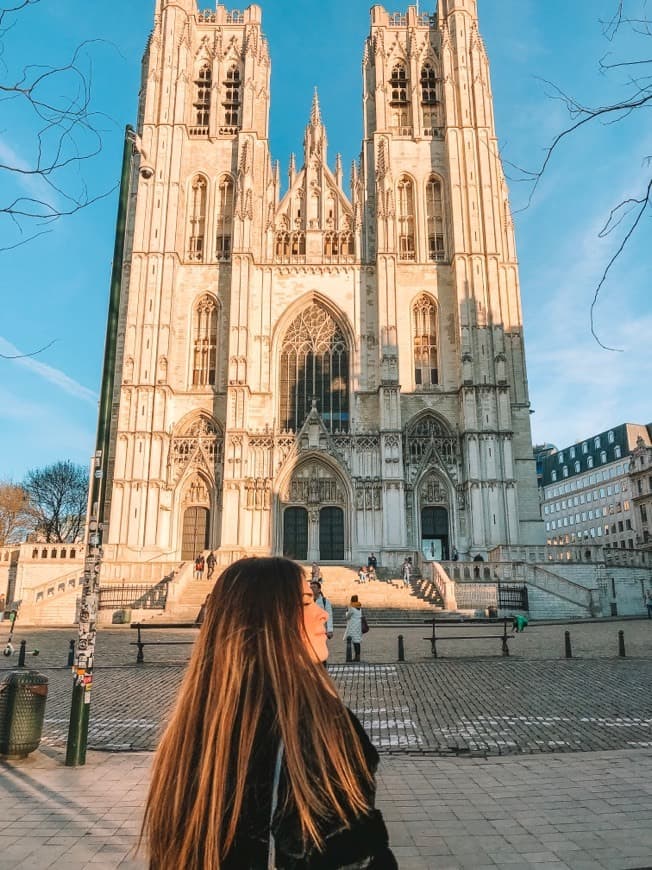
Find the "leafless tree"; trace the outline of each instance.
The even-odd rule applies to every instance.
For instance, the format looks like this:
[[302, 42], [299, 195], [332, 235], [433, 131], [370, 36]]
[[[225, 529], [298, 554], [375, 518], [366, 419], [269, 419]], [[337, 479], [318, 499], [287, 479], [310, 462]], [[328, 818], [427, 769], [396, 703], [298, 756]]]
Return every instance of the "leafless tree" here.
[[35, 523], [30, 508], [29, 498], [25, 489], [20, 485], [5, 481], [0, 483], [0, 547], [22, 542]]
[[[568, 112], [570, 123], [556, 135], [545, 151], [543, 161], [537, 169], [530, 171], [517, 167], [522, 174], [521, 179], [531, 182], [530, 203], [534, 196], [540, 181], [563, 146], [579, 129], [592, 125], [609, 125], [622, 122], [634, 113], [646, 108], [652, 108], [652, 57], [618, 59], [610, 49], [599, 62], [599, 70], [605, 76], [619, 77], [624, 93], [623, 99], [604, 105], [587, 105], [577, 100], [556, 84], [544, 81], [551, 97], [560, 101]], [[638, 193], [619, 202], [612, 208], [599, 234], [600, 239], [615, 233], [616, 240], [615, 251], [607, 261], [599, 281], [595, 288], [590, 310], [591, 331], [598, 344], [606, 350], [619, 350], [604, 344], [596, 332], [595, 313], [600, 294], [614, 265], [636, 233], [641, 230], [644, 216], [652, 208], [652, 156], [641, 153], [642, 164], [651, 170]], [[601, 22], [605, 39], [614, 44], [618, 36], [625, 28], [643, 38], [652, 37], [652, 18], [647, 15], [648, 0], [616, 0], [612, 18]]]
[[82, 164], [98, 156], [103, 148], [103, 124], [109, 119], [92, 109], [92, 41], [82, 42], [69, 59], [58, 65], [30, 64], [14, 69], [7, 50], [9, 34], [17, 27], [37, 26], [30, 13], [41, 0], [0, 0], [0, 112], [5, 120], [0, 135], [0, 188], [6, 191], [0, 200], [0, 233], [3, 240], [0, 252], [13, 249], [45, 233], [52, 222], [86, 207], [112, 191], [90, 191], [81, 172]]
[[22, 486], [28, 494], [31, 514], [34, 518], [36, 532], [48, 543], [74, 542], [79, 539], [82, 531], [87, 505], [88, 481], [88, 472], [84, 467], [68, 461], [61, 461], [45, 467], [28, 472]]

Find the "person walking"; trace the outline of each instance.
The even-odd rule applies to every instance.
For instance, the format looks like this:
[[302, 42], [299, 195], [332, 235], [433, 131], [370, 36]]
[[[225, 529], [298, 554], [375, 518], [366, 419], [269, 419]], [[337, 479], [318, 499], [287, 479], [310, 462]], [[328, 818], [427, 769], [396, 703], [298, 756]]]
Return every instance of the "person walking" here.
[[323, 595], [321, 583], [317, 580], [310, 580], [310, 587], [312, 591], [314, 600], [327, 614], [326, 630], [328, 639], [333, 638], [333, 611], [331, 602]]
[[412, 565], [411, 558], [407, 557], [404, 561], [402, 568], [402, 572], [403, 584], [405, 588], [409, 588], [412, 571]]
[[283, 558], [249, 558], [233, 562], [220, 576], [209, 596], [202, 626], [172, 714], [153, 763], [140, 842], [152, 870], [263, 870], [267, 868], [370, 868], [374, 870], [395, 870], [398, 866], [389, 846], [387, 830], [380, 812], [375, 809], [375, 774], [380, 758], [356, 717], [344, 705], [323, 663], [328, 655], [325, 626], [328, 615], [317, 603], [299, 565]]
[[362, 607], [359, 601], [358, 595], [352, 595], [345, 616], [347, 624], [345, 630], [344, 639], [351, 638], [354, 652], [354, 661], [359, 662], [360, 660], [362, 635]]
[[195, 560], [194, 565], [194, 575], [195, 579], [202, 579], [205, 566], [205, 562], [203, 554], [198, 554]]
[[647, 590], [645, 598], [645, 604], [647, 609], [648, 615], [648, 619], [652, 619], [652, 588]]
[[211, 551], [208, 556], [206, 560], [207, 572], [207, 579], [211, 579], [213, 575], [216, 563], [216, 558], [213, 551]]

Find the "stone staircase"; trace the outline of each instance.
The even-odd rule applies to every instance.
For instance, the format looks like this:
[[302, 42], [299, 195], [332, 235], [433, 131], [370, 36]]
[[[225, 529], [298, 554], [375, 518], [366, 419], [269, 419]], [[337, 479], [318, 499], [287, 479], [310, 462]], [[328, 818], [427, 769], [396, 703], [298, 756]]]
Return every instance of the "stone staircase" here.
[[320, 568], [322, 576], [322, 590], [333, 606], [334, 624], [345, 625], [345, 611], [352, 595], [357, 594], [370, 623], [404, 623], [409, 622], [420, 623], [442, 609], [441, 599], [432, 584], [417, 575], [412, 578], [410, 586], [405, 588], [402, 579], [396, 577], [397, 572], [382, 568], [377, 568], [377, 579], [363, 584], [359, 583], [357, 569], [349, 566], [321, 564]]

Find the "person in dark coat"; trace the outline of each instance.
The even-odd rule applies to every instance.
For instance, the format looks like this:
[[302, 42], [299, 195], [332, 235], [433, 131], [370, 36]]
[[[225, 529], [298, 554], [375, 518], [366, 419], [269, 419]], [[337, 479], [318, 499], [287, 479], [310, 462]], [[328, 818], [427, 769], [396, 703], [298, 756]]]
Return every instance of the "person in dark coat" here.
[[318, 605], [300, 566], [283, 558], [253, 558], [236, 561], [223, 572], [208, 598], [204, 619], [174, 711], [155, 756], [141, 839], [147, 846], [150, 870], [300, 870], [395, 870], [398, 866], [390, 848], [385, 823], [375, 804], [375, 774], [380, 757], [353, 713], [344, 706], [323, 663], [327, 659], [326, 612]]

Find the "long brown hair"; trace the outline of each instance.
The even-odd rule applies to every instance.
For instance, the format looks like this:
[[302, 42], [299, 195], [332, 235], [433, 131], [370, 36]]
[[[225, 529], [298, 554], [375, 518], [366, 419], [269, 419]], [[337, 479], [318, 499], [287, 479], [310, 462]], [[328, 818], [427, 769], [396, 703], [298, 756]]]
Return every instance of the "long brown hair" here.
[[303, 624], [303, 571], [296, 563], [280, 558], [248, 558], [233, 563], [221, 574], [208, 600], [205, 617], [172, 717], [162, 738], [154, 761], [141, 838], [147, 838], [151, 867], [162, 870], [218, 870], [234, 842], [244, 803], [248, 769], [264, 715], [271, 721], [271, 754], [282, 738], [289, 799], [294, 804], [305, 842], [321, 847], [320, 818], [336, 816], [345, 825], [368, 808], [365, 786], [370, 778], [358, 736], [326, 670], [309, 655]]

